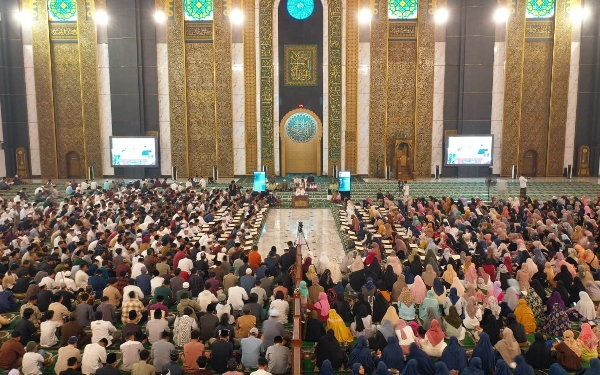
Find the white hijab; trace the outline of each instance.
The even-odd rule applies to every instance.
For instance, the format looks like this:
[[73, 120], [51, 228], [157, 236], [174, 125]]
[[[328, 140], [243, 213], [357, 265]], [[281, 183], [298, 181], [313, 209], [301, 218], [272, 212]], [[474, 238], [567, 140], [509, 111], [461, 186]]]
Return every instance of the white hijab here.
[[575, 307], [578, 312], [588, 320], [592, 320], [596, 318], [596, 311], [593, 303], [587, 292], [583, 291], [579, 292], [580, 299]]

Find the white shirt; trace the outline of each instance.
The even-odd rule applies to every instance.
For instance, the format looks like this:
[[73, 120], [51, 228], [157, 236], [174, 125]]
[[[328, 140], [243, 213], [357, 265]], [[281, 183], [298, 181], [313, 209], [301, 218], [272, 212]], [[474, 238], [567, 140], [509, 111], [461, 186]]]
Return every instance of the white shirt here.
[[[198, 303], [201, 307], [201, 311], [203, 312], [207, 312], [207, 306], [211, 303], [218, 302], [218, 300], [210, 290], [205, 290], [200, 293], [199, 294], [197, 300]], [[228, 289], [231, 290], [232, 288]]]
[[48, 276], [44, 277], [43, 277], [41, 281], [42, 282], [46, 284], [48, 290], [53, 289], [54, 289], [56, 284], [54, 279]]
[[234, 310], [241, 310], [244, 305], [244, 300], [248, 300], [248, 296], [246, 291], [243, 287], [239, 286], [236, 286], [229, 288], [228, 293], [229, 296], [227, 302], [229, 305], [230, 303]]
[[60, 322], [52, 320], [48, 320], [40, 323], [40, 347], [50, 347], [55, 345], [58, 341], [56, 334], [56, 328], [61, 326]]
[[141, 275], [141, 269], [146, 267], [145, 266], [144, 264], [140, 262], [136, 262], [135, 258], [134, 260], [134, 264], [135, 263], [132, 268], [131, 274], [131, 278], [135, 279], [137, 276]]
[[85, 271], [81, 270], [79, 270], [75, 275], [75, 283], [77, 288], [83, 288], [85, 289], [88, 283], [89, 276]]
[[520, 176], [519, 179], [520, 188], [526, 188], [527, 186], [527, 178], [524, 176]]
[[82, 358], [82, 373], [86, 375], [94, 374], [106, 361], [107, 355], [105, 348], [97, 343], [93, 343], [85, 346]]
[[163, 284], [164, 280], [164, 278], [159, 276], [156, 276], [152, 278], [150, 283], [151, 287], [151, 295], [154, 296], [155, 290], [156, 288], [161, 286]]
[[138, 299], [141, 300], [145, 297], [143, 293], [139, 287], [134, 285], [128, 285], [123, 288], [123, 302], [128, 301], [132, 298], [129, 297], [129, 292], [133, 291], [135, 292]]
[[41, 375], [42, 373], [39, 364], [44, 362], [44, 358], [40, 354], [36, 352], [28, 352], [23, 356], [22, 365], [22, 369], [23, 375]]
[[120, 349], [122, 354], [122, 364], [120, 368], [123, 371], [131, 371], [132, 365], [140, 361], [139, 353], [144, 349], [143, 345], [137, 341], [128, 341], [120, 345]]
[[112, 337], [111, 333], [117, 331], [115, 327], [110, 322], [102, 320], [98, 320], [91, 322], [92, 340], [91, 338], [92, 343], [96, 343], [103, 338], [107, 339], [110, 346], [112, 342], [113, 337]]
[[194, 267], [193, 261], [192, 260], [188, 258], [183, 258], [185, 259], [181, 259], [178, 264], [178, 268], [180, 268], [180, 270], [188, 273], [189, 274], [191, 269]]

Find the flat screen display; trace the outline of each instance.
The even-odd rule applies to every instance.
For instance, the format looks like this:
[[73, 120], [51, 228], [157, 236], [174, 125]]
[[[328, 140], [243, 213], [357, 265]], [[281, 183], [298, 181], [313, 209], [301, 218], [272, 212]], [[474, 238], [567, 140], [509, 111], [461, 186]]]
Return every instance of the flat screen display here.
[[446, 138], [446, 151], [445, 166], [492, 166], [493, 139], [493, 135], [453, 135]]
[[339, 191], [342, 192], [350, 192], [351, 188], [351, 181], [350, 183], [351, 176], [351, 172], [349, 171], [340, 171], [339, 174]]
[[140, 137], [110, 137], [111, 157], [111, 167], [138, 167], [140, 166], [153, 167], [158, 166], [157, 149], [157, 138], [140, 136]]
[[259, 192], [265, 192], [266, 190], [266, 173], [261, 171], [255, 171], [254, 174], [253, 186], [253, 190]]

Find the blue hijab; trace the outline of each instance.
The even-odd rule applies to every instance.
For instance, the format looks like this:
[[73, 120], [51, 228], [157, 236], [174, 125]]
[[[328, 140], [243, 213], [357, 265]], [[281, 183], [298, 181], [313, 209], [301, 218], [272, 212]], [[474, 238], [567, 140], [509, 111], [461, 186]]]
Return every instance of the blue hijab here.
[[[418, 374], [423, 375], [435, 375], [435, 370], [434, 363], [430, 356], [420, 349], [417, 344], [413, 342], [410, 346], [410, 353], [407, 357], [408, 360], [414, 359], [417, 360], [417, 364]], [[403, 373], [402, 375], [407, 375]], [[405, 369], [406, 372], [406, 366]]]
[[370, 350], [367, 344], [365, 336], [359, 336], [358, 340], [356, 344], [352, 349], [349, 358], [348, 366], [351, 366], [352, 364], [359, 363], [363, 366], [366, 372], [370, 372], [374, 366]]
[[412, 359], [407, 362], [407, 363], [402, 374], [403, 375], [421, 375], [420, 370], [419, 372], [418, 362], [416, 359]]
[[380, 361], [377, 366], [377, 368], [373, 374], [374, 375], [389, 375], [387, 366], [385, 364], [383, 361]]
[[481, 366], [485, 374], [487, 374], [495, 368], [495, 355], [493, 346], [491, 344], [490, 339], [488, 334], [483, 331], [480, 335], [480, 339], [473, 350], [472, 357], [476, 357], [480, 358], [481, 362]]
[[600, 375], [600, 360], [596, 358], [594, 358], [590, 360], [590, 367], [589, 369], [585, 371], [584, 375]]
[[472, 357], [469, 366], [464, 368], [461, 372], [462, 375], [485, 375], [483, 370], [482, 367], [482, 362], [480, 358], [478, 357]]
[[499, 359], [496, 365], [496, 369], [494, 373], [494, 375], [511, 375], [511, 371], [508, 364], [502, 359]]
[[460, 298], [457, 294], [457, 289], [454, 287], [452, 287], [449, 292], [449, 296], [448, 297], [453, 305], [454, 305], [458, 302]]
[[335, 375], [335, 373], [332, 367], [332, 365], [330, 361], [328, 360], [324, 360], [320, 368], [319, 375]]
[[513, 372], [514, 375], [534, 375], [534, 371], [532, 367], [527, 362], [524, 356], [523, 355], [519, 355], [515, 357], [515, 362], [517, 365]]
[[[568, 375], [567, 371], [563, 368], [557, 363], [554, 363], [550, 366], [549, 371], [549, 375]], [[505, 374], [501, 374], [499, 375], [503, 375]]]
[[441, 361], [438, 361], [435, 363], [436, 375], [450, 375], [450, 373], [448, 368], [445, 363]]
[[350, 375], [359, 375], [360, 367], [363, 366], [359, 363], [354, 363], [352, 366], [352, 374]]
[[406, 284], [413, 284], [415, 276], [412, 273], [410, 267], [404, 267], [403, 271], [405, 275], [405, 280]]
[[449, 341], [449, 343], [443, 351], [442, 355], [440, 360], [448, 367], [448, 369], [460, 371], [466, 367], [468, 363], [468, 361], [465, 349], [459, 344], [458, 339], [454, 336], [452, 336]]
[[445, 288], [442, 282], [441, 278], [437, 277], [434, 279], [433, 288], [435, 294], [439, 296], [443, 294], [445, 290]]
[[400, 372], [402, 372], [404, 368], [404, 354], [402, 349], [399, 344], [398, 338], [394, 335], [387, 338], [387, 345], [382, 351], [382, 353], [379, 364], [382, 362], [386, 364], [387, 368], [396, 369]]
[[368, 277], [365, 286], [368, 291], [374, 290], [375, 286], [373, 282], [373, 279], [370, 277]]

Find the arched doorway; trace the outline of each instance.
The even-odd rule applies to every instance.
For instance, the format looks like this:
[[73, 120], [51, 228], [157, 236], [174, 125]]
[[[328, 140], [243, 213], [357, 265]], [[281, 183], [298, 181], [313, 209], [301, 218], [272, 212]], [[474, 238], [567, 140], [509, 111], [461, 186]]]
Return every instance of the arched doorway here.
[[71, 151], [66, 156], [67, 174], [67, 178], [81, 178], [81, 162], [79, 154], [77, 152]]
[[286, 173], [303, 174], [314, 173], [318, 176], [320, 173], [322, 126], [321, 121], [315, 113], [307, 109], [299, 108], [288, 112], [283, 118], [280, 124], [280, 129], [282, 160], [281, 173], [284, 177]]
[[408, 178], [412, 173], [412, 154], [413, 150], [412, 141], [404, 138], [396, 140], [395, 145], [395, 164], [394, 166], [397, 179], [401, 179]]
[[537, 173], [537, 152], [534, 150], [527, 150], [523, 155], [521, 163], [522, 164], [521, 168], [521, 172], [524, 176], [531, 177], [535, 177]]

